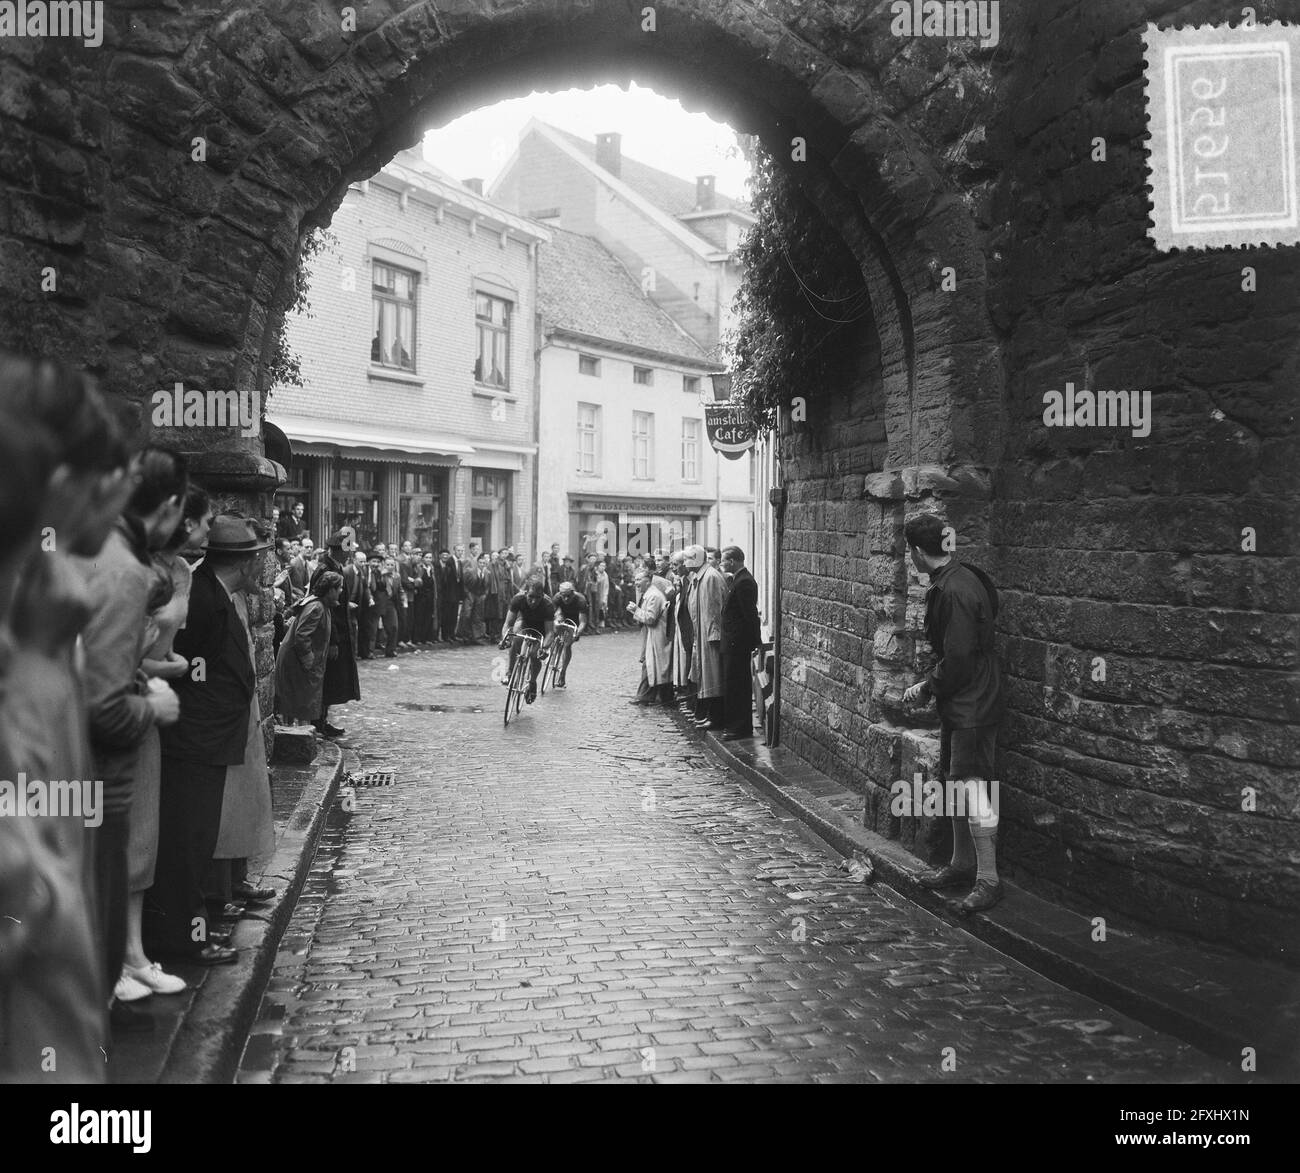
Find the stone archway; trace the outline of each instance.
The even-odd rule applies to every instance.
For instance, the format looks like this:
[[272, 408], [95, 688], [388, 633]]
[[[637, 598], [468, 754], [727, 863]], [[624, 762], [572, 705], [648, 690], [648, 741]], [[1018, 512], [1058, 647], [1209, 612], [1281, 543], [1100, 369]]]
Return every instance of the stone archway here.
[[[836, 451], [828, 420], [818, 443], [833, 456], [791, 494], [807, 529], [855, 542], [842, 608], [874, 611], [872, 629], [836, 644], [833, 622], [806, 638], [834, 663], [805, 727], [869, 687], [868, 713], [820, 754], [841, 775], [884, 781], [925, 757], [890, 706], [911, 667], [917, 596], [903, 571], [896, 530], [908, 503], [940, 508], [1004, 586], [1015, 800], [1004, 841], [1031, 880], [1111, 910], [1131, 911], [1135, 891], [1162, 924], [1282, 957], [1294, 950], [1295, 804], [1294, 394], [1300, 297], [1292, 251], [1253, 249], [1251, 295], [1242, 299], [1242, 254], [1157, 254], [1147, 238], [1141, 31], [1145, 21], [1182, 12], [1177, 0], [1151, 0], [1142, 9], [1086, 3], [1003, 5], [1002, 44], [890, 37], [889, 6], [848, 0], [372, 0], [354, 5], [355, 29], [325, 0], [109, 7], [103, 49], [28, 39], [0, 44], [0, 185], [0, 345], [59, 356], [90, 369], [111, 392], [138, 403], [173, 383], [256, 393], [277, 297], [306, 227], [327, 221], [348, 182], [370, 175], [429, 124], [540, 83], [580, 85], [635, 76], [774, 145], [804, 137], [809, 158], [791, 170], [860, 263], [872, 297], [879, 353], [857, 393], [881, 439], [874, 457]], [[1043, 389], [1070, 379], [1152, 390], [1159, 413], [1153, 438], [1064, 435], [1041, 427]], [[265, 493], [278, 471], [236, 429], [175, 433], [205, 476], [231, 493]], [[1094, 135], [1110, 144], [1104, 167], [1088, 155]], [[1261, 535], [1246, 557], [1239, 545], [1244, 526]], [[1242, 807], [1241, 778], [1258, 805]]]
[[[470, 108], [546, 85], [584, 85], [635, 78], [763, 138], [859, 261], [871, 296], [874, 342], [867, 348], [888, 442], [881, 461], [855, 468], [858, 495], [890, 523], [871, 547], [877, 556], [893, 545], [900, 518], [897, 484], [917, 485], [921, 465], [948, 465], [973, 457], [959, 421], [965, 404], [1001, 396], [984, 376], [996, 347], [987, 323], [981, 251], [970, 211], [941, 173], [931, 148], [903, 115], [892, 62], [907, 46], [888, 41], [885, 23], [867, 29], [883, 64], [876, 79], [837, 60], [837, 43], [858, 17], [838, 4], [763, 6], [743, 0], [664, 0], [651, 6], [572, 0], [518, 0], [514, 3], [369, 3], [342, 10], [324, 0], [276, 0], [181, 13], [148, 8], [110, 13], [109, 55], [78, 54], [65, 82], [74, 124], [64, 133], [68, 172], [81, 157], [103, 198], [69, 190], [46, 203], [77, 226], [50, 231], [60, 280], [53, 296], [31, 299], [15, 333], [89, 366], [109, 391], [144, 405], [150, 392], [179, 382], [202, 391], [232, 389], [262, 406], [264, 372], [304, 232], [329, 220], [351, 182], [367, 178], [424, 130]], [[174, 431], [167, 437], [193, 453], [197, 475], [237, 497], [265, 495], [277, 476], [256, 438], [212, 428]], [[889, 581], [867, 601], [875, 629], [907, 627], [901, 551], [892, 548]], [[10, 101], [48, 102], [50, 87], [36, 80], [52, 51], [45, 46], [6, 79]], [[879, 709], [872, 681], [898, 677], [900, 663], [872, 651], [861, 702]], [[956, 293], [939, 290], [936, 254], [963, 272]], [[37, 246], [22, 260], [19, 287], [47, 257]], [[38, 118], [32, 138], [49, 137]]]

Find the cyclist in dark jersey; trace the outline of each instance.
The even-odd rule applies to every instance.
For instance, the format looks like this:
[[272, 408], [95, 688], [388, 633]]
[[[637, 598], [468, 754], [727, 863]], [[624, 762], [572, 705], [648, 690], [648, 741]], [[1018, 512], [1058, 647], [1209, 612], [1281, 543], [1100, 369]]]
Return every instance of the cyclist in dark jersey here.
[[542, 633], [544, 637], [539, 655], [532, 658], [529, 685], [524, 699], [531, 704], [536, 695], [536, 681], [541, 662], [553, 642], [555, 606], [546, 595], [544, 585], [539, 578], [530, 579], [524, 590], [511, 599], [501, 634], [500, 648], [504, 649], [510, 641], [510, 668], [512, 672], [518, 655], [520, 640], [509, 641], [511, 632], [517, 634], [526, 629], [532, 629]]
[[552, 600], [559, 617], [574, 623], [578, 626], [571, 641], [566, 642], [560, 655], [561, 659], [558, 666], [558, 677], [555, 684], [556, 688], [566, 688], [566, 674], [572, 653], [572, 643], [578, 639], [588, 626], [589, 606], [585, 596], [577, 593], [573, 582], [562, 582]]

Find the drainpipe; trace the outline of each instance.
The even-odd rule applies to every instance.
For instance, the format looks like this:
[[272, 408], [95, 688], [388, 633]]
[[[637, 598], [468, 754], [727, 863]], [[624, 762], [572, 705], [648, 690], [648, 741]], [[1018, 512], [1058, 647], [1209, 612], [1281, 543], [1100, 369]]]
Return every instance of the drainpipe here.
[[782, 596], [782, 576], [784, 517], [787, 498], [780, 455], [781, 433], [781, 415], [773, 439], [774, 467], [777, 483], [769, 491], [769, 501], [773, 508], [775, 521], [775, 544], [773, 598], [773, 670], [772, 717], [769, 745], [780, 745], [782, 635], [783, 619]]

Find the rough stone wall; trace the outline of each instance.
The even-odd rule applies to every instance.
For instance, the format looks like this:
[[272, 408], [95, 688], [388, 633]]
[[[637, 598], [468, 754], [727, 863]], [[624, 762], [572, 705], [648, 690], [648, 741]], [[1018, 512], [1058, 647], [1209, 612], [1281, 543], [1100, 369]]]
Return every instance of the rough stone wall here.
[[[942, 826], [889, 818], [887, 782], [935, 770], [935, 739], [897, 709], [897, 691], [928, 663], [920, 632], [923, 590], [904, 562], [900, 528], [905, 512], [936, 510], [958, 530], [961, 555], [987, 568], [1003, 589], [999, 640], [1012, 706], [1000, 738], [1001, 858], [1012, 876], [1097, 915], [1121, 914], [1277, 958], [1295, 957], [1300, 860], [1295, 473], [1300, 275], [1295, 249], [1159, 255], [1146, 236], [1142, 24], [1176, 7], [1049, 3], [1015, 11], [1002, 36], [1018, 70], [1002, 76], [977, 142], [938, 150], [933, 158], [974, 207], [1005, 389], [1001, 403], [976, 400], [945, 437], [950, 446], [930, 474], [893, 443], [888, 463], [901, 474], [891, 485], [868, 458], [853, 468], [865, 484], [838, 476], [832, 454], [850, 447], [842, 422], [871, 386], [840, 387], [811, 419], [815, 435], [788, 439], [784, 739], [818, 765], [864, 790], [868, 823], [936, 860], [948, 849]], [[1069, 381], [1081, 388], [1151, 390], [1153, 431], [1043, 427], [1043, 394]], [[942, 128], [942, 86], [897, 116]], [[864, 591], [876, 621], [855, 626], [840, 600]], [[912, 420], [931, 409], [928, 386], [911, 393]], [[1195, 4], [1179, 11], [1185, 24], [1218, 16]], [[847, 497], [855, 526], [830, 539]], [[1090, 161], [1093, 135], [1107, 139], [1107, 161]], [[1255, 268], [1256, 292], [1243, 292], [1243, 265]], [[1241, 549], [1247, 525], [1258, 535], [1254, 553]], [[881, 411], [894, 440], [898, 411]], [[791, 679], [804, 663], [809, 684]]]

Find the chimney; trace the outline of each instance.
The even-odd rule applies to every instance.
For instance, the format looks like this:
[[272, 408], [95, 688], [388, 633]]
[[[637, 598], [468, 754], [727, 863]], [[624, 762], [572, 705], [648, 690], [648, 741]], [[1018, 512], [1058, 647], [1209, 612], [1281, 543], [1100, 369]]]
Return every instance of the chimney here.
[[621, 175], [621, 133], [610, 132], [597, 135], [596, 148], [596, 160], [599, 166], [606, 170], [616, 177]]
[[713, 210], [715, 206], [715, 176], [711, 175], [697, 176], [697, 195], [696, 204], [697, 210], [704, 211]]
[[463, 185], [477, 195], [483, 196], [483, 179], [480, 177], [474, 177], [463, 180]]

